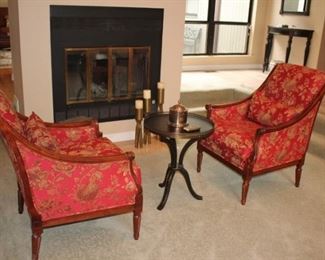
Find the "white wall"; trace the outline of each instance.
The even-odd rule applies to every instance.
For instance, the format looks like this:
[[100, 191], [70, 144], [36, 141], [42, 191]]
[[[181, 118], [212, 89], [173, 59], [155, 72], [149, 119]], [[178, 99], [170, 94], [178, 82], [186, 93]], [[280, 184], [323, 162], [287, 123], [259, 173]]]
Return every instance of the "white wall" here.
[[[185, 11], [185, 0], [162, 0], [158, 1], [152, 0], [76, 0], [72, 1], [64, 0], [9, 0], [10, 15], [12, 15], [10, 23], [16, 31], [12, 33], [13, 63], [13, 71], [15, 79], [15, 89], [23, 111], [27, 115], [34, 111], [47, 121], [53, 121], [52, 83], [51, 72], [50, 22], [49, 9], [49, 5], [78, 5], [101, 6], [164, 8], [163, 38], [162, 49], [161, 74], [161, 81], [165, 82], [166, 89], [165, 104], [164, 108], [167, 109], [178, 101], [180, 94], [180, 81], [182, 61], [183, 35]], [[121, 131], [130, 134], [134, 131], [135, 124], [134, 120], [114, 121], [100, 124], [101, 130], [106, 134], [120, 137]]]

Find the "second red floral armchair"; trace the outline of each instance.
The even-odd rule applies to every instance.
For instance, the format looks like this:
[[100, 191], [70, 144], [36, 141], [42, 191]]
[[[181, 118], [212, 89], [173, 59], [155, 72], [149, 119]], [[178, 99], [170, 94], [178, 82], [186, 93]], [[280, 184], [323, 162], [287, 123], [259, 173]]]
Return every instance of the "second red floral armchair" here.
[[32, 259], [38, 259], [42, 232], [45, 228], [119, 214], [133, 212], [133, 234], [135, 239], [139, 239], [142, 206], [141, 170], [134, 161], [134, 156], [132, 152], [124, 152], [107, 138], [102, 138], [96, 121], [90, 121], [77, 123], [57, 124], [43, 122], [36, 114], [32, 113], [28, 118], [14, 111], [5, 95], [0, 91], [0, 131], [16, 172], [18, 188], [18, 211], [22, 214], [25, 205], [31, 220], [32, 236]]
[[245, 204], [251, 179], [256, 176], [290, 166], [296, 166], [295, 186], [299, 186], [302, 170], [314, 123], [319, 107], [325, 92], [325, 73], [302, 66], [290, 64], [278, 64], [269, 75], [265, 81], [251, 96], [244, 100], [233, 104], [217, 105], [206, 105], [208, 117], [215, 125], [215, 130], [213, 134], [198, 143], [198, 160], [197, 171], [201, 170], [202, 157], [205, 152], [230, 167], [243, 177], [241, 204]]

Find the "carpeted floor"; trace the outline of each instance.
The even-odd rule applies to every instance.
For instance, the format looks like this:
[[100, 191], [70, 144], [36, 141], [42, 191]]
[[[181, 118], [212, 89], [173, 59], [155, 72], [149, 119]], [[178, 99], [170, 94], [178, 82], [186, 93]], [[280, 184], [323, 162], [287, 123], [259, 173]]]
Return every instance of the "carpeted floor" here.
[[[175, 176], [168, 202], [162, 212], [156, 209], [164, 192], [157, 184], [162, 181], [169, 158], [168, 149], [156, 140], [151, 145], [135, 150], [136, 160], [142, 169], [144, 193], [144, 209], [139, 242], [132, 239], [132, 215], [128, 214], [44, 230], [42, 238], [40, 259], [86, 259], [143, 260], [190, 260], [198, 259], [211, 260], [222, 259], [261, 260], [286, 259], [303, 260], [308, 259], [325, 260], [325, 177], [324, 173], [325, 161], [318, 157], [308, 154], [304, 168], [300, 188], [294, 187], [294, 169], [291, 168], [262, 176], [252, 180], [246, 206], [240, 205], [241, 177], [207, 155], [204, 155], [202, 173], [198, 175], [195, 170], [196, 152], [195, 146], [191, 147], [183, 163], [189, 170], [195, 191], [205, 198], [201, 201], [195, 200], [187, 190], [184, 180], [179, 173]], [[1, 143], [0, 148], [0, 259], [17, 260], [30, 259], [31, 249], [31, 233], [29, 219], [26, 211], [22, 216], [17, 213], [16, 180], [6, 152]], [[124, 147], [133, 149], [133, 144]]]

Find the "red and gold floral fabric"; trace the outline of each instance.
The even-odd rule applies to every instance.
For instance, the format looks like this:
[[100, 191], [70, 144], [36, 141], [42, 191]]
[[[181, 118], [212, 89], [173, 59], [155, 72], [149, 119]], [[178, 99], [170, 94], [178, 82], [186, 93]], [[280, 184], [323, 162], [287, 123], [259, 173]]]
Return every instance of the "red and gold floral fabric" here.
[[261, 127], [260, 125], [246, 119], [246, 117], [249, 101], [237, 105], [225, 107], [215, 108], [211, 109], [210, 119], [215, 123], [215, 127], [214, 133], [207, 138], [200, 141], [201, 145], [202, 145], [238, 167], [242, 169], [253, 149], [253, 142], [255, 135], [257, 129]]
[[314, 119], [316, 115], [317, 111], [317, 106], [312, 110], [300, 121], [289, 127], [282, 130], [269, 133], [262, 135], [261, 139], [259, 140], [257, 154], [257, 158], [253, 170], [254, 172], [260, 170], [273, 167], [291, 162], [300, 160], [304, 155], [307, 149], [313, 125]]
[[58, 145], [55, 139], [50, 133], [41, 118], [33, 112], [32, 113], [29, 117], [25, 123], [25, 133], [28, 140], [33, 143], [44, 148], [54, 151], [58, 150]]
[[134, 164], [133, 169], [137, 179], [134, 179], [130, 170], [130, 161], [124, 160], [102, 163], [75, 163], [59, 161], [37, 154], [20, 143], [16, 143], [22, 156], [31, 190], [33, 201], [36, 209], [41, 216], [43, 221], [69, 216], [134, 204], [136, 195], [138, 191], [136, 183], [141, 184], [141, 175], [140, 168]]
[[271, 126], [275, 126], [290, 120], [305, 109], [319, 93], [325, 83], [325, 73], [313, 69], [291, 64], [278, 64], [265, 83], [253, 96], [249, 109], [248, 118], [249, 118], [261, 124]]
[[[205, 148], [220, 156], [234, 165], [243, 170], [247, 164], [248, 160], [254, 151], [254, 142], [256, 138], [256, 131], [260, 128], [266, 127], [249, 120], [245, 116], [245, 109], [248, 110], [248, 102], [242, 104], [221, 108], [212, 108], [210, 118], [216, 125], [214, 133], [207, 138], [199, 141]], [[315, 106], [304, 118], [291, 126], [278, 131], [263, 134], [257, 143], [257, 154], [253, 169], [253, 172], [300, 160], [304, 155], [307, 150], [314, 120], [319, 106]]]
[[108, 139], [106, 138], [97, 138], [92, 140], [84, 141], [67, 141], [64, 143], [60, 144], [60, 153], [61, 153], [73, 156], [73, 155], [84, 156], [109, 156], [121, 154], [124, 152], [117, 146]]
[[77, 142], [75, 143], [87, 142], [94, 139], [98, 138], [96, 125], [92, 124], [91, 125], [85, 126], [63, 127], [57, 127], [53, 126], [53, 127], [49, 126], [48, 129], [50, 133], [56, 140], [60, 147], [65, 147], [67, 142]]
[[10, 102], [4, 92], [0, 90], [0, 117], [4, 120], [15, 130], [19, 133], [19, 134], [24, 135], [24, 130], [23, 123], [18, 117], [16, 113], [13, 109]]
[[59, 152], [65, 154], [73, 156], [109, 156], [113, 155], [122, 154], [123, 152], [121, 149], [108, 139], [104, 138], [98, 137], [98, 131], [95, 125], [88, 125], [90, 126], [68, 127], [50, 127], [48, 128], [51, 134], [56, 140], [59, 148]]

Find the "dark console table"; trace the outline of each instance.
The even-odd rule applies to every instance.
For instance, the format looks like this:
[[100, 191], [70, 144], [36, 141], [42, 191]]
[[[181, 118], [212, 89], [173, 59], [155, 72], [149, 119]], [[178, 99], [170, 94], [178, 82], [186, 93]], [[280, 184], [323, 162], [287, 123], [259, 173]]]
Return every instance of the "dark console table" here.
[[279, 27], [268, 26], [268, 31], [266, 47], [265, 48], [265, 52], [263, 68], [263, 72], [268, 70], [269, 64], [269, 60], [273, 44], [273, 41], [274, 35], [285, 35], [289, 36], [286, 52], [285, 62], [287, 63], [288, 62], [291, 50], [291, 46], [293, 37], [302, 37], [307, 38], [304, 56], [304, 60], [303, 64], [306, 65], [309, 53], [311, 39], [313, 34], [313, 30], [299, 29], [297, 28]]
[[[171, 128], [168, 124], [169, 120], [169, 113], [153, 113], [146, 117], [144, 121], [144, 128], [153, 133], [159, 135], [160, 141], [166, 143], [170, 151], [171, 161], [167, 168], [164, 181], [158, 185], [165, 188], [162, 200], [157, 208], [162, 211], [167, 201], [175, 172], [180, 172], [184, 178], [191, 195], [198, 200], [202, 200], [202, 196], [198, 195], [193, 189], [188, 172], [183, 165], [183, 160], [186, 152], [191, 145], [200, 139], [206, 137], [212, 133], [214, 129], [214, 125], [205, 117], [190, 113], [188, 114], [187, 121], [190, 126], [197, 126], [201, 128], [197, 131], [193, 132], [186, 132], [182, 130], [176, 130], [175, 128]], [[180, 153], [179, 159], [177, 162], [177, 148], [176, 139], [189, 139], [183, 147]]]

